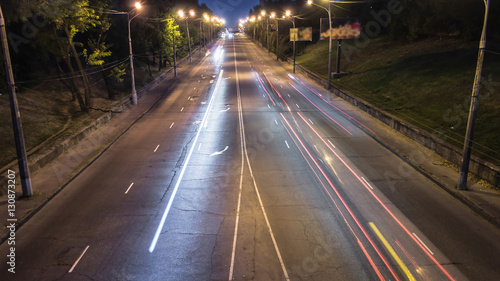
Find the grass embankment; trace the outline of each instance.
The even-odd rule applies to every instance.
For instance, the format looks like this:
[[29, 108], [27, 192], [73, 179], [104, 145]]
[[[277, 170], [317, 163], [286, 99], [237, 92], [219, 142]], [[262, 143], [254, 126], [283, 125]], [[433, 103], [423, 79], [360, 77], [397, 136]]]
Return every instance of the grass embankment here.
[[[362, 48], [356, 48], [351, 40], [344, 40], [341, 64], [341, 72], [348, 72], [347, 76], [332, 81], [335, 85], [380, 108], [442, 138], [455, 145], [462, 147], [465, 133], [478, 52], [478, 43], [454, 39], [429, 39], [411, 43], [394, 43], [385, 38], [377, 38]], [[482, 86], [475, 131], [473, 154], [500, 165], [500, 100], [496, 92], [500, 89], [500, 55], [486, 53], [483, 71], [483, 79], [486, 83]], [[303, 55], [297, 57], [297, 62], [323, 77], [327, 77], [328, 42], [321, 41], [317, 44], [308, 46]], [[335, 69], [335, 51], [332, 68]]]
[[[30, 151], [45, 141], [51, 138], [46, 145], [51, 145], [57, 138], [71, 135], [101, 116], [104, 112], [93, 110], [89, 114], [81, 112], [76, 101], [72, 101], [72, 95], [55, 74], [51, 74], [43, 80], [26, 83], [17, 80], [17, 94], [26, 146], [26, 150]], [[7, 92], [2, 92], [0, 99], [0, 150], [0, 167], [3, 167], [16, 159], [16, 153], [11, 118], [9, 98]], [[113, 88], [116, 94], [113, 100], [108, 99], [108, 94], [101, 73], [96, 73], [91, 80], [94, 107], [104, 110], [109, 110], [123, 98], [130, 95], [130, 81], [127, 77], [122, 83], [117, 83]], [[151, 66], [152, 77], [150, 77], [147, 65], [140, 61], [135, 61], [136, 86], [138, 90], [166, 70], [158, 71], [158, 67]]]

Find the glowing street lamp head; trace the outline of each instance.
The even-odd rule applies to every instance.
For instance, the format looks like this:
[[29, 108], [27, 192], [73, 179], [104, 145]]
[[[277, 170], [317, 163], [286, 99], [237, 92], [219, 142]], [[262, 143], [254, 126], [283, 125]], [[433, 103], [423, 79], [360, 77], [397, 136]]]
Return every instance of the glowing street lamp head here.
[[266, 11], [264, 10], [262, 10], [261, 13], [262, 16], [265, 16], [266, 15]]
[[205, 20], [209, 21], [210, 18], [209, 18], [208, 14], [204, 13], [203, 16], [205, 19]]
[[314, 2], [312, 0], [308, 0], [307, 3], [308, 4], [310, 5]]
[[257, 19], [260, 20], [261, 18], [260, 14]]
[[184, 17], [184, 12], [181, 10], [179, 10], [178, 13], [179, 17], [182, 18]]
[[191, 17], [195, 16], [195, 11], [191, 9], [189, 12], [190, 16], [193, 16]]
[[140, 8], [141, 10], [142, 6], [140, 2], [135, 2], [135, 8], [139, 10]]
[[276, 17], [276, 13], [274, 12], [272, 12], [270, 16], [270, 18], [275, 18]]
[[286, 15], [288, 18], [291, 14], [291, 11], [289, 10], [286, 11]]
[[225, 22], [225, 19], [221, 19], [221, 22], [224, 26]]

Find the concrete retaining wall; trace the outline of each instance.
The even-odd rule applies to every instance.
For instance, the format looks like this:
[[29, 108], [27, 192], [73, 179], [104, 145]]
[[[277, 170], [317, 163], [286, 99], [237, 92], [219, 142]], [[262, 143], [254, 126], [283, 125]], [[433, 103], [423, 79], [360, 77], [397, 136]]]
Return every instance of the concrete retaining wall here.
[[[434, 135], [385, 112], [364, 101], [361, 100], [354, 96], [347, 93], [336, 87], [332, 86], [332, 93], [338, 96], [389, 126], [390, 127], [420, 144], [434, 151], [439, 155], [450, 162], [460, 166], [462, 157], [462, 149], [450, 144]], [[470, 165], [469, 172], [495, 186], [500, 188], [500, 167], [472, 155]], [[296, 69], [326, 88], [328, 83], [327, 81], [309, 70], [297, 64]], [[293, 63], [292, 59], [288, 59], [288, 63]]]

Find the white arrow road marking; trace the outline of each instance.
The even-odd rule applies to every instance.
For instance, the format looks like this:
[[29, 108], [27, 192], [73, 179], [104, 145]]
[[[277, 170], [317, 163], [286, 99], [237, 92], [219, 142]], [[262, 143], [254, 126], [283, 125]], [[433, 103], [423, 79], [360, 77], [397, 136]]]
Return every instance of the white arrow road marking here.
[[228, 107], [228, 108], [224, 110], [220, 110], [219, 112], [225, 112], [230, 110], [230, 107]]
[[210, 156], [210, 157], [223, 154], [224, 152], [228, 150], [229, 146], [226, 146], [224, 150], [217, 152], [212, 153]]

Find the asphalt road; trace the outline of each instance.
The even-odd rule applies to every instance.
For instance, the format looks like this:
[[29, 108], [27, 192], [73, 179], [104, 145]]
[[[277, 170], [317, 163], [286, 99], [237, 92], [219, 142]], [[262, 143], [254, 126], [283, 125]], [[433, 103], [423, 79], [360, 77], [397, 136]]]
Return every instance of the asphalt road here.
[[[434, 184], [399, 157], [372, 137], [377, 131], [353, 117], [353, 109], [342, 102], [324, 100], [323, 90], [309, 80], [290, 74], [244, 36], [220, 40], [200, 63], [178, 81], [174, 89], [90, 166], [16, 232], [16, 274], [9, 273], [5, 261], [0, 266], [0, 280], [499, 280], [500, 233]], [[0, 246], [1, 258], [5, 260], [10, 246], [4, 243]]]

